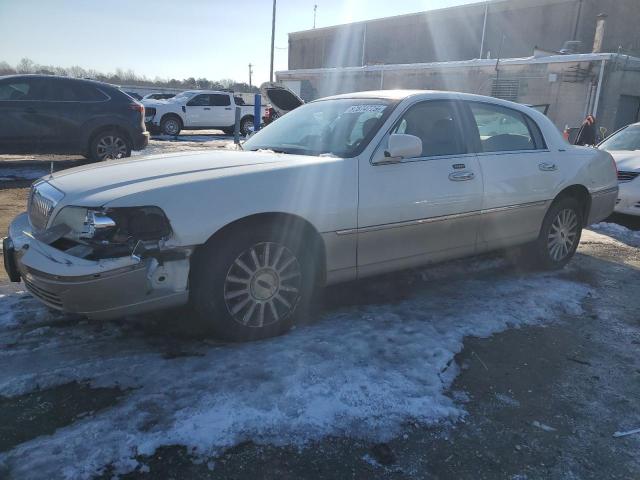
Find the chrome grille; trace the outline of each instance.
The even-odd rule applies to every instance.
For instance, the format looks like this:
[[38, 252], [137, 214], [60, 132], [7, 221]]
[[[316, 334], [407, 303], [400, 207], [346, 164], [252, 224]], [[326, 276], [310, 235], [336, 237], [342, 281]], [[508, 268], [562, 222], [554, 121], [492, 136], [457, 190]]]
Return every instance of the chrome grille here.
[[28, 215], [30, 223], [34, 230], [38, 231], [46, 228], [50, 216], [58, 202], [65, 196], [59, 191], [46, 182], [41, 182], [32, 186], [28, 202]]
[[640, 172], [639, 172], [618, 171], [618, 179], [619, 183], [623, 183], [633, 181], [636, 177], [640, 176]]

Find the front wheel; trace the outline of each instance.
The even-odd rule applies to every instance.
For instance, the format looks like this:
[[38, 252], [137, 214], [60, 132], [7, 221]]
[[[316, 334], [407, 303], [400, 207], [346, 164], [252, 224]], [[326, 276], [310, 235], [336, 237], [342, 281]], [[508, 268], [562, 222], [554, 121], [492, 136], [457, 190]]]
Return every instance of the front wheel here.
[[574, 255], [579, 243], [581, 236], [583, 221], [582, 208], [577, 200], [567, 197], [554, 202], [545, 216], [541, 230], [538, 238], [529, 250], [531, 264], [546, 269], [559, 269], [564, 267]]
[[161, 123], [160, 128], [163, 134], [168, 135], [175, 136], [179, 134], [182, 128], [181, 121], [177, 117], [173, 116], [169, 116], [162, 119]]
[[296, 320], [306, 312], [315, 286], [315, 264], [309, 248], [305, 248], [300, 240], [281, 234], [284, 229], [262, 226], [237, 232], [224, 242], [217, 242], [205, 248], [194, 267], [192, 298], [193, 305], [200, 319], [216, 336], [233, 341], [250, 341], [279, 335], [290, 329]]

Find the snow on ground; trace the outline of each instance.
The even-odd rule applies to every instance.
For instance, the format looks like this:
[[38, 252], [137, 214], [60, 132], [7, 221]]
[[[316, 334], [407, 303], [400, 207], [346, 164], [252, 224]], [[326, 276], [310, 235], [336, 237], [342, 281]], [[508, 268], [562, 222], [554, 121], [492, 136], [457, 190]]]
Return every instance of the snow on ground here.
[[621, 225], [614, 223], [601, 222], [588, 227], [592, 230], [603, 235], [610, 237], [622, 243], [635, 247], [640, 247], [640, 231], [635, 231]]
[[[408, 422], [423, 424], [456, 420], [465, 414], [462, 404], [445, 393], [457, 373], [454, 355], [461, 350], [464, 336], [489, 336], [503, 329], [558, 320], [565, 314], [580, 315], [582, 302], [590, 292], [589, 287], [554, 274], [516, 274], [499, 261], [480, 259], [457, 267], [429, 269], [407, 282], [407, 296], [395, 302], [373, 303], [337, 307], [282, 337], [248, 344], [222, 344], [201, 340], [177, 340], [181, 355], [167, 355], [165, 343], [142, 332], [132, 321], [100, 323], [84, 321], [49, 313], [26, 293], [0, 297], [0, 395], [12, 396], [73, 381], [87, 381], [93, 386], [118, 386], [127, 392], [114, 407], [83, 418], [49, 436], [39, 437], [0, 455], [0, 472], [4, 462], [16, 478], [87, 478], [111, 462], [120, 473], [136, 467], [135, 455], [149, 454], [162, 445], [182, 444], [195, 454], [210, 455], [249, 439], [257, 443], [300, 445], [330, 435], [384, 441], [402, 432]], [[377, 288], [386, 288], [383, 280]]]
[[34, 166], [31, 165], [27, 166], [2, 166], [0, 163], [0, 182], [8, 182], [18, 180], [35, 180], [46, 175], [51, 171], [49, 165], [43, 162], [43, 164]]

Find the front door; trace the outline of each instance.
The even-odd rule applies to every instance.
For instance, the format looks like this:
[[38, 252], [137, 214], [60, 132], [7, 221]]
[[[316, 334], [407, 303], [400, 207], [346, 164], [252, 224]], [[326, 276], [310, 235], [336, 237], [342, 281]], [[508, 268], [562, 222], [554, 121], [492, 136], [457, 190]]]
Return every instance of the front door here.
[[540, 130], [532, 119], [520, 111], [498, 105], [479, 102], [463, 102], [471, 118], [478, 158], [484, 179], [484, 196], [482, 206], [482, 218], [478, 247], [480, 251], [509, 246], [536, 239], [548, 206], [562, 183], [563, 167], [558, 158], [558, 153], [553, 154], [547, 148]]
[[210, 119], [212, 107], [210, 101], [210, 94], [198, 94], [190, 99], [185, 106], [185, 116], [186, 118], [185, 127], [191, 126], [194, 127], [202, 127], [211, 126]]
[[[465, 138], [464, 116], [456, 101], [442, 100], [418, 102], [407, 109], [383, 139], [372, 159], [360, 159], [359, 180], [358, 242], [358, 272], [360, 277], [474, 253], [483, 192], [483, 179], [476, 155], [471, 152]], [[403, 133], [418, 136], [423, 142], [423, 152], [419, 157], [384, 163], [384, 151], [387, 146], [388, 136], [393, 133]]]

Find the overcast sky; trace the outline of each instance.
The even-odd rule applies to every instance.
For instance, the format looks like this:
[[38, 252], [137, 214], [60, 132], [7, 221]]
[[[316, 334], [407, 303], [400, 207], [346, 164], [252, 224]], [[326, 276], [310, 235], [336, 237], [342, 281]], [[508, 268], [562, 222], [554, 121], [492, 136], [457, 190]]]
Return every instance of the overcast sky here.
[[[22, 57], [29, 57], [37, 63], [67, 67], [75, 65], [111, 73], [117, 68], [129, 69], [152, 78], [158, 76], [164, 78], [206, 77], [213, 80], [227, 78], [248, 82], [248, 63], [254, 63], [254, 84], [268, 80], [272, 0], [181, 0], [0, 0], [0, 59], [15, 65]], [[313, 5], [317, 4], [317, 26], [321, 27], [356, 21], [428, 10], [474, 2], [468, 0], [277, 0], [275, 70], [287, 70], [287, 33], [313, 28]]]

